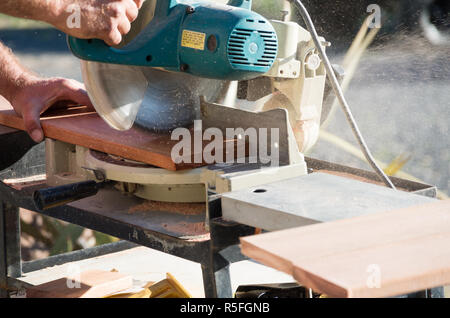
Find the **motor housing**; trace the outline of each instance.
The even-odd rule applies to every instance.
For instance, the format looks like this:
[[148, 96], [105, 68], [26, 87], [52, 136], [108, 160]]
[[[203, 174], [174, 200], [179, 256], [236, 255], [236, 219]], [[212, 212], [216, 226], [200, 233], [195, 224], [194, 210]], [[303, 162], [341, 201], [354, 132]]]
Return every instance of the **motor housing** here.
[[245, 80], [257, 77], [269, 71], [274, 62], [278, 52], [278, 41], [276, 32], [270, 22], [261, 15], [250, 10], [251, 0], [233, 0], [227, 5], [205, 1], [201, 2], [166, 0], [158, 0], [155, 11], [155, 16], [147, 26], [132, 42], [120, 49], [111, 47], [101, 40], [85, 40], [68, 37], [68, 44], [73, 53], [80, 59], [98, 62], [160, 68], [170, 71], [179, 71], [202, 77], [225, 80]]

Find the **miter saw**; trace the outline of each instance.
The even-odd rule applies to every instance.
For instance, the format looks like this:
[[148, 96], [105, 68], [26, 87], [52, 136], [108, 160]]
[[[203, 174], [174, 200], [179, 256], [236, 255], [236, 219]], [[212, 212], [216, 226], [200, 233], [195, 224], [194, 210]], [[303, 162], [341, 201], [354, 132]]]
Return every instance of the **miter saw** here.
[[[142, 128], [162, 133], [170, 133], [174, 128], [191, 126], [196, 119], [202, 120], [203, 128], [214, 127], [224, 131], [228, 128], [279, 128], [279, 138], [270, 145], [279, 149], [279, 165], [263, 169], [259, 161], [255, 164], [221, 163], [183, 171], [170, 171], [53, 140], [47, 140], [47, 181], [52, 185], [71, 184], [75, 182], [88, 182], [86, 191], [81, 187], [75, 188], [81, 193], [76, 198], [94, 194], [99, 185], [112, 181], [122, 190], [149, 200], [172, 202], [207, 202], [209, 192], [221, 193], [302, 175], [308, 173], [302, 153], [313, 145], [318, 137], [326, 77], [326, 71], [309, 32], [290, 19], [290, 4], [286, 1], [280, 1], [284, 19], [270, 21], [252, 10], [252, 0], [208, 1], [174, 0], [147, 0], [120, 47], [110, 47], [100, 40], [83, 40], [69, 37], [68, 42], [72, 51], [81, 61], [83, 78], [89, 95], [99, 115], [114, 129], [127, 130], [135, 124]], [[51, 207], [53, 203], [62, 202], [64, 195], [52, 196], [42, 191], [35, 197], [41, 208]], [[66, 187], [69, 200], [75, 187]], [[324, 39], [320, 38], [322, 47], [329, 45]]]

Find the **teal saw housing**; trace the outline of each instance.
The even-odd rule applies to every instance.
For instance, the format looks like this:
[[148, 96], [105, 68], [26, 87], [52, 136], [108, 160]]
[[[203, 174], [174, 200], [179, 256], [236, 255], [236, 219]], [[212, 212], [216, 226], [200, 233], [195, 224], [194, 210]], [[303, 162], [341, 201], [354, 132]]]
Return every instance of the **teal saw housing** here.
[[102, 41], [94, 39], [86, 40], [68, 37], [68, 44], [74, 55], [81, 59], [98, 62], [128, 65], [164, 68], [169, 71], [179, 71], [202, 77], [226, 80], [246, 80], [260, 76], [270, 70], [276, 58], [278, 50], [278, 42], [276, 33], [270, 22], [262, 16], [251, 10], [251, 0], [232, 0], [226, 5], [206, 1], [172, 0], [157, 0], [154, 18], [133, 41], [121, 49], [117, 49], [109, 46]]

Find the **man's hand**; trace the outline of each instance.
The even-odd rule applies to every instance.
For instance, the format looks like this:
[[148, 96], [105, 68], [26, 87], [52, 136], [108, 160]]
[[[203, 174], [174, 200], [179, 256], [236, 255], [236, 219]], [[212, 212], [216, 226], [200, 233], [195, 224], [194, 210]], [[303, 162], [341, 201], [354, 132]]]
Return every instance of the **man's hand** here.
[[44, 112], [51, 106], [60, 101], [68, 101], [93, 108], [88, 96], [84, 88], [84, 85], [76, 81], [62, 78], [51, 78], [47, 79], [34, 77], [20, 85], [17, 89], [10, 94], [9, 100], [17, 114], [20, 115], [23, 119], [26, 130], [35, 142], [42, 142], [44, 135], [40, 123], [40, 115]]
[[23, 117], [25, 128], [34, 141], [38, 142], [42, 141], [44, 136], [40, 123], [40, 115], [51, 106], [60, 101], [69, 101], [75, 104], [79, 104], [93, 108], [93, 107], [84, 88], [84, 85], [76, 81], [62, 78], [53, 78], [45, 79], [34, 74], [21, 65], [9, 48], [0, 43], [0, 94], [8, 100], [12, 105], [17, 114]]
[[[128, 33], [131, 28], [131, 24], [137, 17], [144, 0], [96, 0], [72, 1], [63, 0], [65, 1], [54, 1], [52, 11], [53, 13], [48, 22], [64, 32], [75, 37], [85, 39], [95, 38], [103, 40], [110, 46], [118, 45], [122, 40], [122, 36]], [[72, 11], [76, 15], [77, 9], [80, 14], [80, 27], [71, 27], [68, 23], [68, 19]], [[74, 5], [79, 6], [78, 8], [72, 6]]]
[[[46, 22], [54, 26], [58, 29], [77, 38], [88, 39], [94, 38], [103, 40], [110, 46], [118, 45], [122, 41], [122, 36], [129, 32], [131, 27], [131, 23], [137, 18], [138, 12], [145, 0], [0, 0], [0, 12], [17, 17], [31, 19]], [[71, 25], [70, 20], [71, 14], [79, 14], [79, 28]]]

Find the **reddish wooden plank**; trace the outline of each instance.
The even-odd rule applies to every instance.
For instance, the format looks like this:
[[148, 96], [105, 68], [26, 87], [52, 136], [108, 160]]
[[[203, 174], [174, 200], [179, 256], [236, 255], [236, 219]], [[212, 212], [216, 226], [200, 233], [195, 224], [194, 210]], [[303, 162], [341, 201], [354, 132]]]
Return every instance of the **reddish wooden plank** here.
[[264, 264], [290, 274], [302, 284], [333, 297], [389, 297], [450, 284], [450, 252], [448, 248], [450, 241], [450, 200], [428, 204], [338, 221], [319, 224], [254, 236], [241, 239], [242, 253]]
[[[173, 146], [179, 142], [171, 139], [170, 134], [161, 134], [155, 133], [134, 127], [127, 131], [119, 131], [111, 128], [94, 112], [88, 112], [83, 108], [73, 108], [68, 110], [55, 110], [44, 113], [41, 117], [41, 122], [44, 133], [46, 137], [81, 146], [95, 150], [119, 156], [128, 159], [145, 163], [170, 170], [178, 170], [192, 168], [205, 165], [205, 163], [174, 163], [171, 157], [171, 153]], [[0, 113], [0, 125], [2, 125], [14, 128], [24, 130], [23, 120], [12, 110], [2, 110]], [[224, 141], [224, 146], [228, 141]], [[193, 159], [194, 153], [191, 154]]]

